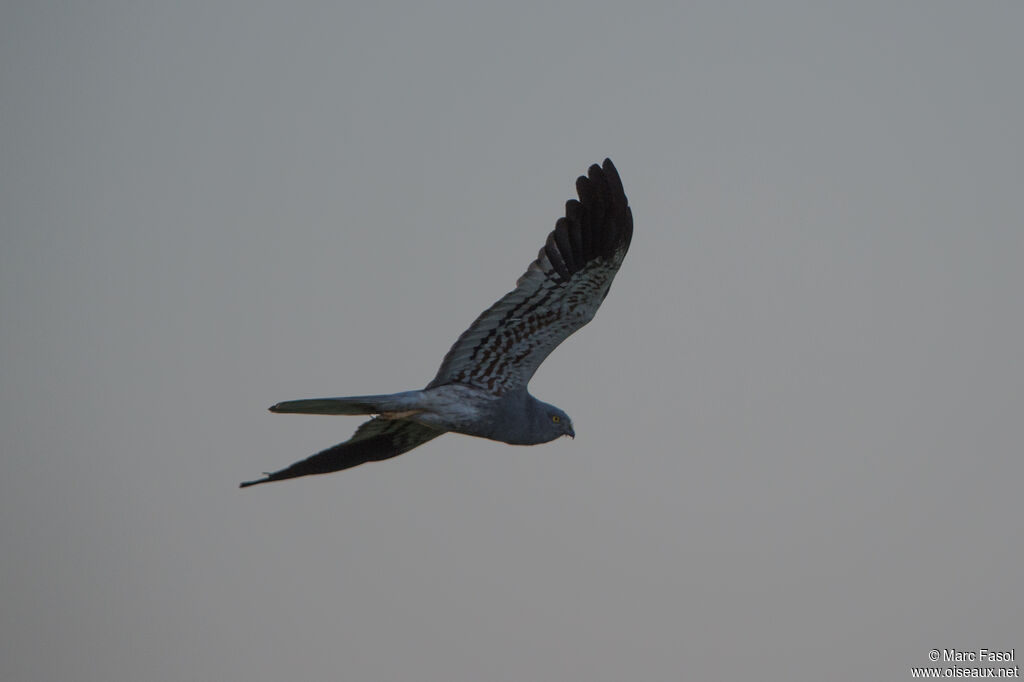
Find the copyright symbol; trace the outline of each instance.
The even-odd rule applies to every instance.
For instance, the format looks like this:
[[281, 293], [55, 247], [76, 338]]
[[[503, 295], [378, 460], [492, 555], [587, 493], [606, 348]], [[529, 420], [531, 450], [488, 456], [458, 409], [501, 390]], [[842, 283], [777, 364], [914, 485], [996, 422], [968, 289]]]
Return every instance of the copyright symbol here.
[[940, 654], [939, 650], [934, 649], [928, 652], [928, 656], [929, 660], [933, 662], [938, 661]]

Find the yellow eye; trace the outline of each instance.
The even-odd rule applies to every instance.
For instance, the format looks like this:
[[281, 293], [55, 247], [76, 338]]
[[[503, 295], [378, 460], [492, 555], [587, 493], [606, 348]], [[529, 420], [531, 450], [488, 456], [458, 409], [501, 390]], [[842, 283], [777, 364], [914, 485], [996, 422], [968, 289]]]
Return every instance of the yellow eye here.
[[556, 415], [552, 415], [552, 417], [551, 418], [554, 423], [560, 423], [560, 416]]

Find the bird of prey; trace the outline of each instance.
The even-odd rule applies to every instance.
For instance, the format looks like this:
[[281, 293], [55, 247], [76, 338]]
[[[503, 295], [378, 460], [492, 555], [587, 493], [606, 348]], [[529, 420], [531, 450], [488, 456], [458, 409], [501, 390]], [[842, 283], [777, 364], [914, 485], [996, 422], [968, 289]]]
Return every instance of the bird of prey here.
[[603, 300], [628, 249], [632, 235], [632, 215], [619, 175], [609, 158], [600, 166], [595, 164], [575, 182], [579, 199], [566, 201], [564, 217], [558, 219], [543, 248], [513, 289], [478, 317], [448, 351], [435, 378], [423, 389], [392, 394], [295, 400], [272, 405], [271, 412], [340, 415], [375, 415], [359, 427], [350, 439], [257, 480], [240, 483], [242, 487], [308, 475], [328, 473], [398, 456], [449, 431], [520, 445], [543, 444], [563, 435], [575, 436], [571, 420], [563, 410], [534, 398], [527, 390], [528, 382], [541, 363], [561, 342], [592, 319]]

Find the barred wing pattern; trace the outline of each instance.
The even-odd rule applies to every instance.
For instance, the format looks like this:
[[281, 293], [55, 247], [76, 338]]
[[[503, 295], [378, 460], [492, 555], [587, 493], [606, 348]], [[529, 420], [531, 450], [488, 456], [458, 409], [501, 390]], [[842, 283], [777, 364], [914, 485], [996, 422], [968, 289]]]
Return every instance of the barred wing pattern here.
[[446, 432], [408, 420], [391, 420], [375, 417], [361, 425], [351, 439], [315, 454], [274, 473], [267, 473], [265, 478], [244, 482], [239, 486], [244, 488], [252, 485], [314, 474], [322, 474], [350, 468], [366, 462], [384, 460], [404, 453]]
[[565, 217], [559, 219], [536, 259], [519, 279], [516, 287], [481, 315], [459, 338], [445, 357], [437, 374], [427, 388], [450, 383], [460, 383], [480, 387], [497, 395], [525, 387], [541, 363], [561, 342], [592, 319], [604, 298], [627, 251], [632, 237], [632, 215], [618, 174], [610, 159], [605, 159], [603, 166], [591, 165], [586, 176], [579, 177], [576, 184], [579, 200], [567, 200]]

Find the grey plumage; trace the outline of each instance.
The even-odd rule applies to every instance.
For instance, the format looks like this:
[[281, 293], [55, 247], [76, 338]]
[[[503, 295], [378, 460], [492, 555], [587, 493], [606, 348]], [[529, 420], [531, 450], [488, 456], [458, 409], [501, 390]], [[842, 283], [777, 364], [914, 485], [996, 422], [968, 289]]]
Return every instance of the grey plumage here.
[[449, 431], [520, 445], [542, 444], [563, 435], [574, 436], [571, 420], [561, 409], [533, 398], [526, 386], [539, 365], [563, 340], [592, 319], [606, 295], [631, 242], [632, 215], [617, 171], [609, 158], [600, 166], [595, 164], [576, 183], [579, 200], [571, 200], [538, 255], [513, 289], [477, 318], [448, 351], [436, 376], [423, 390], [380, 395], [294, 400], [273, 405], [271, 412], [317, 414], [376, 415], [362, 425], [349, 440], [259, 479], [242, 483], [241, 487], [301, 476], [331, 472], [397, 456]]

